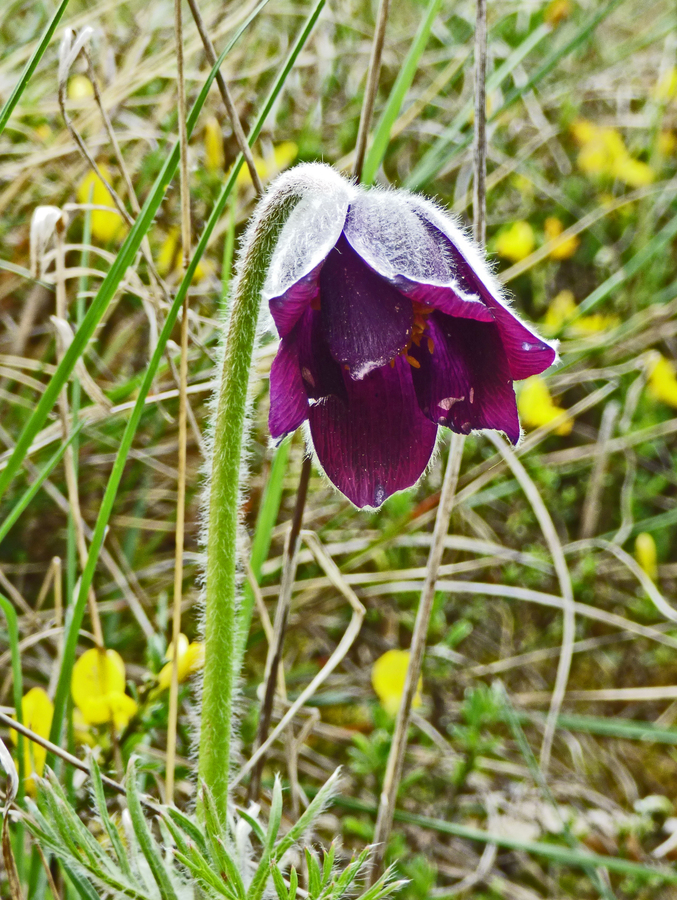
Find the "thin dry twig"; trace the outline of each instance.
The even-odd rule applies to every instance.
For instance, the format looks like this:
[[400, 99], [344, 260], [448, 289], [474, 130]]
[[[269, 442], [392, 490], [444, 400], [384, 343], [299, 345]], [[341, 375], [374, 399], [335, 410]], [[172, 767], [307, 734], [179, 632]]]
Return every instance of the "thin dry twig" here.
[[486, 121], [486, 84], [487, 38], [486, 0], [477, 0], [475, 39], [475, 124], [473, 150], [474, 154], [473, 211], [474, 218], [473, 229], [475, 241], [483, 247], [486, 242], [486, 168], [487, 146]]
[[422, 590], [410, 650], [410, 655], [404, 690], [397, 718], [379, 803], [378, 813], [374, 837], [375, 849], [371, 872], [372, 884], [379, 878], [393, 821], [398, 788], [402, 775], [411, 708], [418, 684], [440, 565], [445, 545], [445, 540], [454, 503], [464, 444], [464, 436], [453, 433], [428, 561], [426, 578]]
[[[285, 547], [283, 572], [273, 628], [273, 639], [269, 646], [264, 677], [264, 691], [254, 752], [264, 743], [268, 733], [274, 697], [291, 603], [292, 590], [296, 575], [301, 528], [311, 470], [311, 458], [307, 455], [303, 461], [297, 492], [295, 508]], [[248, 794], [250, 800], [258, 798], [261, 777], [265, 756], [262, 755], [252, 773]]]
[[551, 554], [558, 579], [562, 596], [564, 616], [562, 643], [552, 700], [544, 732], [540, 756], [540, 766], [544, 776], [547, 776], [557, 720], [565, 696], [569, 675], [575, 638], [575, 606], [571, 579], [560, 540], [549, 513], [536, 486], [524, 467], [512, 450], [503, 439], [493, 432], [487, 432], [487, 436], [501, 454], [529, 500], [538, 521]]
[[390, 0], [380, 0], [368, 71], [355, 151], [355, 160], [353, 174], [356, 180], [360, 181], [365, 158], [368, 138], [379, 81], [383, 48], [390, 4]]
[[286, 727], [296, 714], [314, 694], [343, 659], [359, 634], [366, 610], [351, 587], [346, 583], [340, 570], [334, 561], [325, 550], [316, 534], [312, 532], [303, 530], [300, 535], [316, 561], [330, 579], [335, 587], [347, 600], [353, 611], [350, 622], [339, 643], [324, 666], [297, 698], [265, 741], [241, 768], [231, 784], [234, 788], [252, 769]]
[[[255, 188], [257, 195], [261, 196], [265, 190], [256, 166], [252, 152], [243, 129], [228, 86], [221, 72], [219, 70], [216, 75], [216, 81], [229, 117], [235, 138], [246, 162], [252, 182]], [[187, 0], [202, 41], [210, 65], [214, 66], [218, 58], [201, 14], [196, 0]]]
[[591, 473], [582, 513], [580, 535], [581, 539], [591, 538], [595, 532], [601, 509], [600, 503], [609, 455], [608, 450], [608, 443], [611, 439], [620, 410], [620, 404], [613, 399], [605, 407], [602, 416], [597, 443], [598, 451]]
[[[81, 511], [74, 453], [72, 443], [65, 448], [64, 461], [70, 515], [75, 529], [76, 544], [81, 566], [84, 571], [88, 556], [84, 530], [84, 523]], [[56, 260], [56, 318], [65, 321], [67, 316], [67, 308], [66, 287], [64, 274], [65, 268], [65, 253], [64, 249], [66, 224], [63, 216], [55, 223], [55, 232], [57, 249]], [[97, 647], [103, 648], [104, 643], [101, 623], [94, 589], [91, 585], [88, 594], [88, 605]], [[64, 441], [68, 441], [70, 429], [70, 416], [68, 398], [68, 390], [66, 385], [60, 393], [58, 402]], [[65, 351], [57, 333], [57, 356], [60, 361]]]

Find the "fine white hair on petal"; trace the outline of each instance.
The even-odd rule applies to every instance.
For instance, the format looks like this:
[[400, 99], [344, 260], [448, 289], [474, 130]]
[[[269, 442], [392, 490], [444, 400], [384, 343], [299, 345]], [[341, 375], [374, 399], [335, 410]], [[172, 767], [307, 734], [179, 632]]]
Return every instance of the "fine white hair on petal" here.
[[280, 234], [268, 271], [262, 294], [264, 300], [281, 296], [294, 284], [314, 270], [326, 257], [337, 241], [343, 229], [349, 205], [357, 193], [357, 189], [328, 165], [317, 163], [310, 163], [297, 166], [287, 171], [276, 180], [270, 190], [276, 193], [303, 193], [302, 198], [288, 218]]
[[505, 290], [495, 277], [483, 252], [465, 230], [458, 219], [432, 201], [422, 196], [414, 194], [408, 194], [409, 205], [415, 213], [441, 231], [451, 242], [485, 287], [500, 304], [513, 312]]
[[354, 249], [371, 268], [390, 281], [395, 281], [403, 277], [414, 281], [442, 285], [450, 285], [454, 279], [452, 262], [442, 240], [437, 240], [409, 204], [409, 196], [406, 192], [371, 188], [359, 193], [352, 202], [345, 225], [345, 235]]
[[[477, 278], [496, 301], [526, 328], [534, 334], [534, 328], [529, 324], [524, 322], [513, 306], [507, 292], [495, 276], [485, 255], [462, 226], [459, 220], [432, 201], [420, 195], [407, 194], [409, 205], [417, 214], [445, 235], [475, 274]], [[547, 340], [538, 335], [539, 340], [556, 350], [559, 341]], [[462, 275], [457, 273], [461, 280], [461, 288], [466, 292], [473, 287], [465, 284]]]

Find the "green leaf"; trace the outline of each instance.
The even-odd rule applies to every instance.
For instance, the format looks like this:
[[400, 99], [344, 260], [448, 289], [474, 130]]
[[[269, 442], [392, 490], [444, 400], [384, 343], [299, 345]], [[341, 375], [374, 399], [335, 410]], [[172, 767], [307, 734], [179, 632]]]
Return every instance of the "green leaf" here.
[[85, 424], [81, 422], [72, 431], [67, 441], [62, 443], [56, 452], [50, 459], [11, 510], [0, 526], [0, 542], [4, 539], [9, 531], [35, 496], [45, 481], [59, 462], [68, 446], [73, 442]]
[[134, 760], [131, 758], [127, 771], [125, 782], [127, 793], [127, 802], [133, 829], [142, 852], [148, 864], [163, 900], [178, 900], [163, 858], [152, 835], [141, 806], [136, 779], [136, 771]]
[[45, 52], [68, 5], [68, 0], [61, 0], [40, 42], [25, 67], [13, 91], [0, 112], [0, 135], [2, 134], [12, 113]]
[[[17, 614], [12, 604], [7, 598], [0, 594], [0, 606], [6, 617], [10, 651], [13, 685], [13, 696], [16, 718], [19, 724], [23, 724], [22, 711], [22, 699], [23, 689], [21, 659], [21, 653], [19, 645], [19, 634]], [[19, 777], [18, 801], [20, 805], [24, 795], [24, 737], [16, 731], [17, 735], [18, 773]]]
[[245, 900], [246, 892], [239, 870], [230, 855], [223, 839], [224, 829], [217, 816], [213, 799], [206, 785], [202, 785], [202, 799], [204, 815], [205, 829], [211, 857], [221, 876], [228, 879], [232, 885], [238, 900]]
[[306, 809], [281, 840], [275, 848], [275, 858], [280, 859], [294, 845], [313, 824], [334, 795], [340, 775], [340, 767], [336, 770], [311, 801]]
[[122, 872], [133, 883], [137, 882], [132, 872], [126, 852], [117, 829], [109, 816], [105, 796], [100, 770], [94, 756], [90, 753], [89, 764], [92, 792], [101, 822], [110, 840]]
[[418, 65], [420, 57], [425, 49], [433, 23], [441, 5], [441, 0], [429, 0], [427, 10], [396, 79], [377, 127], [374, 137], [363, 166], [362, 181], [366, 184], [372, 183], [386, 153], [392, 128], [398, 116], [405, 97], [412, 84]]
[[271, 863], [271, 872], [278, 897], [278, 900], [289, 900], [289, 894], [283, 876], [276, 863]]
[[174, 807], [168, 807], [163, 810], [163, 815], [167, 824], [170, 819], [184, 832], [186, 836], [196, 844], [204, 855], [208, 857], [208, 851], [204, 836], [195, 822], [179, 810]]
[[312, 900], [317, 900], [321, 892], [322, 882], [319, 864], [314, 854], [311, 853], [310, 849], [306, 847], [304, 852], [308, 877], [309, 894]]
[[260, 860], [246, 895], [247, 900], [259, 900], [262, 894], [270, 874], [270, 861], [280, 857], [273, 854], [275, 841], [280, 827], [282, 812], [282, 790], [280, 778], [276, 775], [273, 788], [273, 792], [268, 826]]

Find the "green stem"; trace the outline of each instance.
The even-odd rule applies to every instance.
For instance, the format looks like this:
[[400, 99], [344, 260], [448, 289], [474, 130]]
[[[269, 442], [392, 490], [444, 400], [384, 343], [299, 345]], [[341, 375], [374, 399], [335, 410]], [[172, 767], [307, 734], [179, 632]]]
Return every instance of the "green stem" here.
[[291, 181], [291, 189], [273, 191], [264, 200], [248, 234], [238, 276], [233, 287], [231, 312], [224, 341], [225, 348], [218, 402], [213, 434], [212, 469], [209, 497], [205, 594], [205, 659], [199, 756], [199, 779], [206, 783], [224, 820], [227, 806], [234, 692], [239, 670], [235, 665], [238, 643], [237, 553], [242, 461], [246, 454], [246, 427], [250, 374], [263, 284], [278, 237], [289, 215], [301, 198], [303, 179]]

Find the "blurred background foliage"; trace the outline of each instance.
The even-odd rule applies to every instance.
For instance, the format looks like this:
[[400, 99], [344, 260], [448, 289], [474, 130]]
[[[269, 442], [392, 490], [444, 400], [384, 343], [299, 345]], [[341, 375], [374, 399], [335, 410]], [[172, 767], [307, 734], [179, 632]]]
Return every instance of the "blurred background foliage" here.
[[[568, 563], [578, 608], [575, 652], [545, 793], [524, 750], [539, 747], [563, 637], [558, 582], [532, 506], [490, 442], [478, 434], [467, 439], [457, 508], [453, 513], [400, 798], [400, 810], [424, 818], [397, 825], [388, 853], [408, 883], [407, 900], [466, 894], [487, 898], [588, 897], [600, 892], [587, 872], [517, 850], [495, 850], [442, 831], [434, 822], [451, 821], [524, 840], [570, 846], [570, 838], [608, 857], [649, 863], [677, 858], [677, 608], [669, 619], [677, 582], [677, 279], [677, 9], [667, 0], [489, 0], [488, 250], [520, 313], [560, 341], [561, 365], [516, 387], [525, 435], [519, 453], [555, 524]], [[56, 365], [54, 243], [31, 244], [31, 221], [38, 206], [64, 208], [68, 321], [75, 330], [129, 228], [112, 202], [111, 186], [131, 213], [129, 184], [142, 204], [177, 134], [173, 13], [169, 0], [71, 2], [59, 29], [90, 27], [93, 70], [125, 163], [123, 172], [97, 107], [85, 59], [77, 57], [67, 81], [66, 110], [109, 185], [104, 184], [77, 150], [58, 104], [58, 38], [45, 53], [0, 141], [0, 461], [4, 461]], [[314, 470], [305, 517], [368, 611], [351, 652], [268, 756], [263, 780], [266, 803], [276, 769], [282, 773], [289, 810], [299, 810], [339, 763], [345, 766], [342, 793], [318, 821], [318, 840], [340, 836], [345, 854], [369, 842], [407, 656], [382, 657], [408, 648], [441, 479], [443, 451], [416, 489], [391, 498], [377, 514], [357, 512]], [[122, 480], [94, 585], [107, 653], [103, 665], [90, 666], [93, 624], [85, 618], [73, 680], [66, 744], [78, 756], [90, 747], [103, 771], [118, 779], [136, 752], [144, 789], [164, 798], [168, 671], [177, 481], [177, 329], [155, 380]], [[473, 2], [397, 0], [389, 20], [373, 133], [391, 137], [371, 159], [377, 182], [422, 190], [468, 221], [471, 214]], [[86, 531], [93, 526], [124, 425], [180, 275], [179, 188], [173, 180], [148, 235], [161, 291], [141, 254], [122, 282], [69, 388], [70, 408], [87, 419], [75, 441], [79, 498]], [[329, 0], [254, 149], [264, 181], [297, 161], [322, 160], [350, 170], [376, 7], [362, 0]], [[63, 465], [59, 463], [0, 546], [0, 588], [17, 612], [25, 724], [48, 735], [64, 623], [81, 569]], [[189, 679], [200, 668], [198, 542], [205, 426], [216, 370], [216, 344], [238, 237], [252, 209], [254, 190], [244, 170], [190, 287], [188, 480], [178, 760], [178, 804], [191, 806], [191, 728], [198, 708]], [[268, 372], [277, 344], [268, 330], [257, 353], [246, 527], [271, 543], [260, 573], [262, 602], [272, 619], [303, 450], [301, 433], [276, 452], [267, 434]], [[285, 691], [275, 718], [321, 668], [348, 626], [350, 608], [308, 550], [301, 551], [284, 654]], [[310, 8], [297, 0], [270, 0], [222, 67], [244, 124], [251, 123]], [[199, 235], [238, 150], [217, 91], [213, 89], [189, 145], [193, 238]], [[51, 3], [7, 0], [0, 28], [0, 100], [5, 101], [54, 10]], [[259, 606], [249, 634], [241, 703], [242, 751], [246, 758], [254, 737], [268, 639]], [[48, 423], [4, 500], [7, 513], [57, 448], [62, 431]], [[254, 4], [204, 1], [201, 9], [218, 52]], [[185, 22], [188, 99], [195, 97], [209, 68], [192, 21]], [[675, 897], [659, 879], [615, 873], [610, 888], [618, 897]], [[9, 626], [0, 616], [0, 709], [15, 712]], [[69, 799], [87, 821], [87, 792], [79, 774], [62, 769]], [[432, 24], [408, 84], [401, 81], [417, 31], [428, 14]], [[24, 747], [24, 774], [43, 771], [44, 753]], [[502, 682], [525, 741], [510, 727], [496, 678]], [[281, 492], [279, 511], [271, 471]]]

